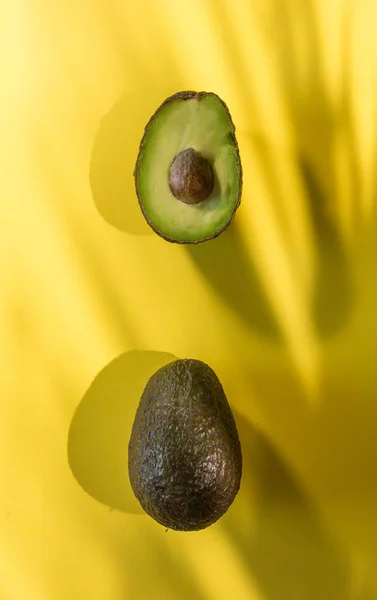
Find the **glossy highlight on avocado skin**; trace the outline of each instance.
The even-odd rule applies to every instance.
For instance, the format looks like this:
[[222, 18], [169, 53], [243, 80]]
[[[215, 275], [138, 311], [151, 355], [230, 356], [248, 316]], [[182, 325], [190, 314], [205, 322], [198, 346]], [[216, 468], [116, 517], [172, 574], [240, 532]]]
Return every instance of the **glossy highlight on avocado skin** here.
[[191, 531], [203, 529], [215, 523], [231, 506], [239, 490], [242, 472], [242, 460], [241, 447], [235, 422], [221, 383], [212, 369], [201, 361], [191, 359], [175, 360], [158, 370], [149, 380], [143, 393], [137, 410], [129, 444], [129, 475], [132, 488], [144, 511], [156, 521], [166, 528], [183, 531]]

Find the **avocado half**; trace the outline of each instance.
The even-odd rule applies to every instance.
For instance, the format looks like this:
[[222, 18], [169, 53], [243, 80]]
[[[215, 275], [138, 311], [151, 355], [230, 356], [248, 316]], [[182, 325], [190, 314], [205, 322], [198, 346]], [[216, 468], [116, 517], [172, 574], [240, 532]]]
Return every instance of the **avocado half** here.
[[242, 190], [242, 168], [234, 125], [227, 105], [213, 92], [183, 91], [175, 94], [164, 101], [147, 123], [140, 146], [134, 174], [136, 191], [141, 209], [148, 224], [159, 236], [170, 242], [186, 244], [195, 244], [217, 237], [229, 226], [240, 203]]
[[236, 424], [222, 386], [214, 371], [206, 363], [193, 359], [179, 359], [161, 368], [149, 379], [141, 398], [131, 432], [128, 455], [128, 467], [131, 486], [144, 511], [156, 521], [170, 529], [184, 531], [200, 530], [216, 522], [228, 509], [233, 502], [239, 490], [242, 472], [242, 455]]

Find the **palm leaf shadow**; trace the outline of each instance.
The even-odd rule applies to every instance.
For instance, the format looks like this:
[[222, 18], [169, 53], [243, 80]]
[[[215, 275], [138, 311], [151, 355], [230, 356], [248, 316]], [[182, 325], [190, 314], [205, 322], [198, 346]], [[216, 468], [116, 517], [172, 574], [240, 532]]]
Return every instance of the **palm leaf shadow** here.
[[317, 261], [315, 286], [312, 301], [312, 315], [319, 335], [325, 338], [334, 335], [342, 330], [351, 317], [356, 300], [355, 295], [355, 288], [352, 275], [350, 262], [338, 231], [326, 217], [324, 208], [327, 203], [323, 190], [308, 163], [302, 158], [298, 161], [311, 213], [315, 233]]
[[[316, 259], [315, 287], [311, 308], [313, 321], [320, 337], [325, 339], [339, 333], [349, 321], [356, 298], [351, 264], [335, 218], [335, 206], [339, 192], [335, 166], [334, 143], [340, 131], [346, 132], [347, 148], [350, 171], [350, 183], [353, 196], [357, 197], [359, 189], [359, 178], [355, 136], [350, 112], [349, 81], [349, 59], [347, 51], [343, 51], [342, 74], [342, 102], [338, 114], [330, 102], [323, 60], [323, 55], [317, 22], [317, 14], [313, 0], [302, 3], [286, 0], [272, 0], [265, 22], [265, 37], [271, 38], [271, 30], [267, 24], [273, 27], [274, 38], [272, 43], [273, 55], [285, 104], [295, 132], [297, 149], [297, 166], [303, 185], [309, 214], [314, 231]], [[301, 56], [296, 45], [298, 29], [306, 34], [305, 52]], [[346, 50], [349, 30], [349, 12], [345, 13], [343, 44]], [[273, 180], [272, 165], [265, 164], [266, 179], [271, 185]], [[272, 196], [276, 198], [276, 189], [271, 188]], [[275, 201], [275, 209], [279, 211], [279, 203]]]
[[236, 511], [230, 511], [223, 521], [229, 535], [238, 549], [245, 566], [249, 569], [264, 597], [270, 600], [335, 600], [357, 600], [351, 591], [351, 576], [349, 560], [346, 553], [330, 534], [317, 509], [277, 451], [257, 428], [253, 427], [237, 412], [235, 416], [241, 441], [244, 461], [244, 473], [239, 497], [240, 511], [249, 516], [247, 520], [238, 518]]
[[236, 313], [243, 321], [249, 327], [256, 333], [264, 336], [272, 341], [277, 341], [280, 337], [279, 329], [271, 311], [251, 259], [243, 241], [242, 235], [235, 220], [226, 231], [219, 237], [204, 243], [187, 247], [187, 253], [207, 281], [230, 309]]

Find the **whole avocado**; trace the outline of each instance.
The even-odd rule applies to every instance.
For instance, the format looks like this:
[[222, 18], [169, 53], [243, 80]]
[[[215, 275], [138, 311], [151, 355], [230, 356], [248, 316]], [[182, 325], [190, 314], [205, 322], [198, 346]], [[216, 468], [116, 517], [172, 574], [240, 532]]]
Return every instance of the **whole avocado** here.
[[221, 383], [213, 370], [205, 363], [192, 359], [180, 359], [160, 368], [149, 380], [142, 395], [136, 414], [129, 443], [128, 469], [132, 488], [143, 509], [156, 521], [169, 529], [185, 531], [204, 529], [214, 523], [228, 510], [239, 490], [242, 471], [241, 447], [235, 422]]

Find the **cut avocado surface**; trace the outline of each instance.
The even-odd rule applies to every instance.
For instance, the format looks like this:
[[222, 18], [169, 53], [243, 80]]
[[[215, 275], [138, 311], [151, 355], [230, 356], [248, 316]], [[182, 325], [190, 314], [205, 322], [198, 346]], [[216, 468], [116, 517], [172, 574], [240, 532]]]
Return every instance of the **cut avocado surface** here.
[[135, 495], [145, 512], [162, 525], [171, 529], [185, 531], [204, 529], [217, 521], [228, 509], [236, 497], [240, 486], [242, 467], [241, 447], [235, 422], [221, 383], [213, 370], [205, 363], [192, 359], [180, 359], [160, 368], [149, 380], [142, 395], [136, 414], [129, 443], [128, 466], [131, 485]]
[[231, 221], [240, 202], [242, 187], [242, 169], [234, 126], [228, 109], [223, 101], [214, 93], [186, 91], [178, 93], [166, 99], [148, 122], [141, 142], [134, 174], [137, 194], [142, 211], [148, 223], [158, 235], [171, 242], [182, 243], [197, 243], [216, 237], [225, 230]]

